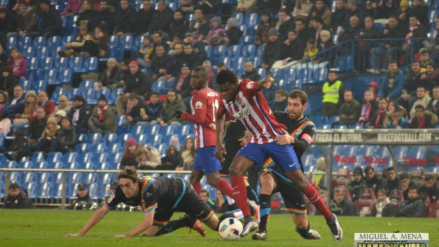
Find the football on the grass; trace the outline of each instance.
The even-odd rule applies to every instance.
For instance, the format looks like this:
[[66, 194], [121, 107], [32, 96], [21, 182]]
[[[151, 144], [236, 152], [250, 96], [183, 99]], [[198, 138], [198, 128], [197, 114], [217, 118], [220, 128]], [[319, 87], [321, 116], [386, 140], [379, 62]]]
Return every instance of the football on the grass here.
[[226, 218], [220, 223], [219, 228], [219, 233], [222, 239], [228, 241], [236, 240], [240, 239], [240, 235], [241, 235], [243, 230], [243, 226], [241, 222], [238, 220], [234, 218]]

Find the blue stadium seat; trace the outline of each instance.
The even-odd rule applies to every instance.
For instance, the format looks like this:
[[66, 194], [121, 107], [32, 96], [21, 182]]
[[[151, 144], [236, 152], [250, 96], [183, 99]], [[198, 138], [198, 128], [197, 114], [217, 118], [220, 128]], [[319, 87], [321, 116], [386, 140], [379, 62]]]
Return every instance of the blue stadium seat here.
[[175, 129], [174, 134], [178, 134], [176, 135], [181, 136], [187, 135], [193, 133], [193, 127], [192, 127], [188, 125], [181, 125], [179, 126], [178, 126], [176, 130]]
[[318, 68], [313, 72], [314, 78], [314, 82], [325, 82], [327, 79], [328, 73], [328, 69], [326, 68]]
[[393, 151], [395, 155], [396, 159], [398, 163], [403, 163], [404, 161], [404, 157], [405, 155], [406, 157], [409, 150], [410, 149], [406, 146], [397, 146]]
[[29, 46], [29, 47], [24, 48], [21, 52], [23, 56], [24, 57], [28, 60], [29, 60], [33, 57], [35, 56], [35, 49], [33, 47]]
[[244, 20], [244, 14], [242, 13], [233, 13], [231, 17], [232, 18], [238, 19], [237, 20], [238, 23], [236, 24], [239, 25], [243, 24]]
[[342, 129], [347, 129], [349, 128], [345, 125], [335, 125], [333, 129], [337, 129], [344, 130]]
[[234, 45], [230, 46], [227, 50], [227, 56], [230, 57], [234, 58], [235, 57], [239, 57], [239, 56], [241, 52], [241, 46], [239, 45]]
[[46, 43], [46, 47], [50, 48], [52, 47], [56, 47], [60, 45], [61, 41], [61, 37], [59, 36], [53, 36], [48, 39], [47, 39]]
[[25, 187], [25, 188], [27, 191], [28, 196], [31, 200], [32, 199], [36, 198], [36, 191], [37, 191], [36, 187], [37, 187], [35, 182], [28, 182]]
[[92, 133], [88, 135], [88, 143], [91, 143], [89, 144], [94, 145], [101, 142], [102, 135], [99, 133]]
[[195, 14], [189, 14], [185, 15], [186, 20], [190, 23], [194, 21], [195, 20], [194, 15]]
[[126, 134], [124, 134], [118, 135], [117, 142], [123, 146], [125, 146], [126, 140], [132, 137], [132, 135], [128, 133]]
[[44, 59], [50, 56], [50, 49], [46, 47], [36, 48], [34, 46], [34, 49], [37, 49], [36, 52], [35, 56], [41, 59]]
[[47, 84], [48, 85], [57, 85], [58, 83], [57, 81], [58, 71], [54, 69], [50, 69], [52, 70], [47, 70], [44, 72], [43, 79]]
[[212, 52], [212, 56], [210, 58], [210, 62], [211, 60], [212, 64], [216, 64], [219, 60], [220, 59], [226, 56], [227, 48], [227, 47], [223, 45], [219, 45], [214, 48]]
[[17, 38], [15, 37], [8, 37], [7, 40], [6, 53], [9, 53], [12, 48], [17, 47]]
[[324, 129], [331, 129], [331, 125], [327, 124], [323, 125], [319, 128]]
[[156, 147], [162, 157], [164, 157], [168, 148], [168, 145], [163, 143], [161, 144]]
[[132, 127], [130, 132], [132, 136], [140, 135], [144, 133], [145, 131], [145, 126], [143, 125], [136, 125]]
[[239, 44], [242, 46], [253, 44], [254, 44], [254, 36], [248, 35], [244, 36], [243, 35], [240, 39]]
[[90, 72], [97, 73], [98, 71], [98, 67], [99, 59], [96, 57], [90, 57], [86, 58], [82, 67], [82, 69], [81, 73], [92, 73]]
[[[261, 58], [257, 56], [254, 57], [250, 58], [248, 58], [250, 59], [248, 60], [252, 62], [254, 67], [256, 68], [260, 66], [261, 64]], [[263, 78], [262, 76], [261, 78]]]
[[351, 126], [350, 125], [349, 129], [364, 129], [364, 127], [363, 126], [359, 124], [356, 124]]
[[88, 142], [88, 138], [87, 134], [83, 133], [79, 134], [77, 134], [77, 144], [82, 143], [86, 143]]
[[250, 13], [245, 16], [245, 20], [244, 23], [250, 26], [253, 26], [258, 24], [259, 20], [259, 15], [256, 13]]
[[76, 158], [75, 162], [77, 162], [79, 164], [84, 164], [88, 162], [91, 162], [91, 160], [93, 156], [93, 154], [89, 152], [83, 152], [85, 153], [78, 154], [78, 156]]
[[85, 80], [81, 82], [79, 88], [83, 91], [88, 90], [86, 89], [94, 88], [94, 82], [91, 80]]
[[43, 161], [39, 161], [41, 162], [34, 162], [34, 168], [39, 169], [46, 169], [47, 165], [47, 162]]
[[160, 134], [156, 134], [158, 135], [151, 135], [150, 138], [150, 144], [153, 146], [157, 146], [162, 143], [162, 135]]
[[143, 44], [143, 37], [144, 36], [140, 35], [136, 37], [133, 43], [132, 50], [139, 51], [137, 50], [141, 50], [140, 49]]
[[76, 37], [71, 35], [69, 36], [63, 37], [61, 41], [61, 46], [63, 46], [65, 48], [66, 43], [70, 43], [75, 40]]
[[161, 89], [167, 88], [167, 82], [163, 80], [158, 81], [154, 82], [152, 86], [152, 90], [156, 92], [159, 92], [160, 88]]
[[175, 126], [171, 125], [167, 125], [165, 126], [164, 126], [160, 129], [159, 134], [163, 135], [161, 136], [166, 136], [174, 134], [175, 128]]
[[313, 121], [316, 126], [320, 126], [326, 124], [326, 123], [328, 120], [327, 116], [315, 116], [313, 119]]
[[117, 134], [113, 133], [107, 133], [109, 134], [105, 134], [102, 139], [103, 143], [108, 147], [109, 145], [114, 143], [117, 139]]
[[17, 168], [26, 169], [32, 169], [33, 167], [33, 162], [29, 161], [24, 161], [26, 162], [22, 162], [18, 163]]
[[243, 35], [247, 35], [248, 26], [245, 24], [240, 25], [236, 26], [243, 32]]
[[426, 159], [426, 147], [424, 146], [415, 146], [417, 147], [412, 147], [408, 153], [407, 156], [411, 158], [422, 159]]
[[34, 81], [32, 86], [32, 90], [35, 90], [37, 94], [41, 91], [47, 91], [47, 82], [44, 80], [36, 80], [38, 81]]
[[118, 125], [117, 128], [116, 133], [117, 131], [117, 135], [119, 135], [126, 134], [130, 132], [130, 125], [126, 124], [121, 124], [123, 125]]
[[45, 161], [45, 156], [44, 158], [43, 152], [34, 152], [32, 156], [31, 157], [30, 161], [35, 163], [37, 162], [41, 162]]
[[53, 102], [57, 105], [59, 104], [59, 97], [62, 95], [66, 95], [67, 93], [67, 89], [65, 88], [56, 88], [52, 95], [51, 100]]
[[59, 161], [62, 157], [62, 153], [58, 152], [51, 152], [46, 159], [46, 163], [47, 161], [48, 165], [50, 165]]
[[71, 152], [64, 154], [62, 158], [61, 157], [61, 162], [67, 165], [68, 164], [75, 162], [77, 154], [74, 152]]
[[124, 88], [117, 88], [113, 90], [111, 94], [111, 100], [108, 102], [113, 102], [112, 105], [115, 105], [115, 103], [120, 94], [124, 91]]
[[7, 161], [2, 163], [2, 168], [18, 168], [17, 166], [17, 162], [15, 161]]
[[81, 57], [75, 57], [71, 59], [70, 58], [69, 64], [69, 68], [72, 69], [75, 74], [77, 73], [81, 73], [82, 71], [83, 62], [83, 58]]
[[117, 126], [122, 125], [125, 121], [126, 123], [126, 116], [124, 115], [119, 115], [117, 116], [116, 117], [116, 124]]
[[69, 64], [69, 59], [65, 57], [60, 57], [59, 59], [58, 57], [53, 65], [53, 68], [60, 70], [63, 70], [68, 68]]
[[24, 81], [20, 81], [19, 86], [20, 84], [23, 88], [23, 90], [25, 93], [29, 91], [30, 89], [31, 91], [32, 83], [31, 85], [32, 81], [28, 80], [22, 80]]
[[263, 44], [261, 45], [257, 48], [256, 55], [257, 56], [262, 56], [263, 52], [265, 48], [265, 45], [267, 44]]
[[148, 134], [146, 135], [151, 136], [159, 134], [160, 130], [160, 125], [152, 125], [148, 126], [145, 130], [144, 134]]
[[27, 72], [29, 73], [30, 71], [37, 70], [38, 68], [39, 63], [39, 59], [36, 57], [32, 57], [31, 59], [27, 61]]
[[36, 59], [40, 59], [39, 63], [38, 64], [38, 70], [40, 70], [44, 71], [53, 69], [54, 65], [54, 58], [50, 57], [46, 57], [46, 58], [37, 55]]
[[82, 95], [86, 101], [89, 105], [96, 105], [97, 103], [96, 90], [94, 88], [90, 88], [85, 90], [82, 92]]
[[208, 58], [211, 57], [212, 52], [213, 50], [212, 46], [206, 45], [205, 48], [206, 53]]
[[133, 135], [135, 140], [136, 140], [137, 143], [143, 146], [143, 145], [147, 144], [148, 139], [148, 135], [144, 134], [139, 134], [137, 135]]
[[26, 37], [21, 37], [17, 42], [17, 47], [23, 54], [23, 50], [27, 49], [27, 48], [32, 46], [32, 38], [28, 36], [24, 36]]
[[105, 162], [106, 162], [106, 161], [108, 154], [106, 153], [95, 153], [93, 156], [92, 161], [93, 163], [97, 164], [101, 164]]
[[82, 90], [79, 88], [74, 88], [70, 89], [67, 93], [67, 96], [70, 101], [73, 100], [74, 96], [78, 95], [82, 95]]
[[342, 56], [337, 60], [336, 65], [336, 69], [337, 69], [342, 72], [349, 72], [353, 71], [353, 60], [352, 56], [348, 55], [344, 56]]
[[340, 121], [340, 116], [336, 115], [337, 116], [332, 116], [328, 121], [326, 124], [328, 125], [332, 125], [334, 122], [339, 121]]
[[262, 77], [260, 78], [265, 78], [266, 76], [266, 69], [264, 68], [258, 68], [256, 69], [257, 73]]
[[32, 43], [32, 47], [37, 50], [41, 49], [41, 48], [45, 47], [46, 41], [46, 37], [44, 36], [39, 36], [35, 38], [34, 39]]
[[111, 153], [107, 159], [107, 161], [110, 165], [112, 164], [116, 164], [120, 163], [120, 162], [122, 158], [122, 153]]

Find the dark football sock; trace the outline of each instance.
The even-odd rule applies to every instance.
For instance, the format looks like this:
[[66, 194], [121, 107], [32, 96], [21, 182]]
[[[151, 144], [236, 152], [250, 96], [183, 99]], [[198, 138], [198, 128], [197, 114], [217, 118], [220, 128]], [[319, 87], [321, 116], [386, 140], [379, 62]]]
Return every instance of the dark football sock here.
[[260, 216], [259, 230], [262, 231], [267, 231], [266, 227], [268, 219], [271, 209], [270, 200], [271, 202], [271, 195], [264, 194], [260, 194], [259, 197], [260, 207], [259, 218]]
[[170, 233], [180, 228], [185, 227], [192, 227], [194, 224], [194, 220], [188, 215], [178, 220], [169, 221], [165, 226], [161, 226], [163, 227], [153, 236], [158, 236]]
[[257, 204], [259, 204], [259, 200], [258, 199], [257, 194], [253, 188], [250, 185], [246, 187], [247, 191], [247, 197], [248, 199], [253, 201]]

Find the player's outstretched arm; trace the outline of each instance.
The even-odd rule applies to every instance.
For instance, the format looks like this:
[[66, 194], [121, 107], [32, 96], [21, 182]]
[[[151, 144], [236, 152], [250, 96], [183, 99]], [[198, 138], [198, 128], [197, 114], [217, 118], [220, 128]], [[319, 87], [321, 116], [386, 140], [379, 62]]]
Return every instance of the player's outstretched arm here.
[[83, 236], [93, 227], [108, 213], [109, 209], [104, 206], [102, 207], [96, 211], [87, 223], [79, 233], [75, 234], [68, 233], [67, 237], [74, 237]]
[[269, 84], [271, 85], [274, 84], [274, 79], [270, 76], [268, 76], [263, 79], [257, 82], [256, 89], [258, 91], [259, 91], [263, 88]]
[[115, 237], [133, 237], [138, 235], [146, 230], [153, 225], [153, 222], [155, 210], [151, 210], [150, 212], [146, 213], [144, 218], [142, 222], [135, 228], [129, 232], [123, 235], [118, 235]]
[[216, 145], [216, 158], [222, 162], [224, 161], [223, 153], [227, 153], [225, 151], [225, 148], [222, 142], [223, 142], [224, 127], [225, 121], [225, 116], [224, 112], [218, 111], [217, 110], [216, 127], [216, 132], [217, 136]]

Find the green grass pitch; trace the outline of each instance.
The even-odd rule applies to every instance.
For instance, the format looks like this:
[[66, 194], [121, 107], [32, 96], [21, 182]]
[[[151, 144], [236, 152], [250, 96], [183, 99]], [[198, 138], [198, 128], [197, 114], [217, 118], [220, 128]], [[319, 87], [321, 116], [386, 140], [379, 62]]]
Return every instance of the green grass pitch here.
[[[344, 231], [344, 238], [342, 242], [334, 242], [327, 226], [322, 216], [310, 216], [309, 218], [312, 228], [320, 233], [324, 240], [317, 241], [303, 240], [295, 231], [290, 215], [272, 215], [268, 223], [269, 233], [267, 241], [260, 242], [251, 240], [251, 236], [232, 242], [222, 241], [218, 233], [206, 228], [207, 238], [202, 238], [196, 231], [189, 234], [189, 229], [181, 229], [170, 234], [158, 237], [139, 237], [119, 239], [113, 236], [120, 234], [124, 234], [136, 226], [142, 219], [142, 212], [111, 212], [83, 238], [69, 238], [64, 236], [69, 233], [77, 233], [84, 225], [94, 212], [90, 211], [31, 210], [0, 210], [0, 246], [12, 246], [16, 247], [27, 246], [125, 246], [173, 246], [177, 247], [194, 246], [200, 247], [223, 246], [307, 246], [319, 247], [353, 246], [354, 233], [378, 232], [385, 233], [397, 232], [416, 233], [430, 233], [430, 247], [439, 246], [438, 219], [379, 218], [339, 217], [340, 223]], [[173, 218], [179, 218], [182, 214], [176, 214]]]

